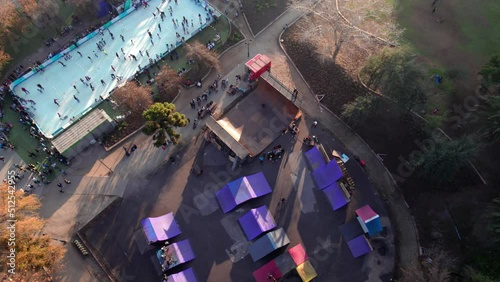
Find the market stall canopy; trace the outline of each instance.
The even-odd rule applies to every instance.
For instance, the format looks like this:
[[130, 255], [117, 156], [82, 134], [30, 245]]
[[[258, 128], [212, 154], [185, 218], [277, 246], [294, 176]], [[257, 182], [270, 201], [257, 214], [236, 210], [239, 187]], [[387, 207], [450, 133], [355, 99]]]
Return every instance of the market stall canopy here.
[[331, 160], [329, 163], [314, 170], [312, 174], [314, 180], [316, 184], [319, 189], [325, 189], [330, 185], [334, 183], [342, 177], [342, 173], [341, 169], [335, 160]]
[[168, 276], [167, 280], [164, 280], [164, 282], [197, 282], [196, 276], [193, 269], [191, 268], [189, 268], [185, 270]]
[[311, 261], [307, 260], [296, 268], [297, 272], [301, 278], [303, 280], [301, 281], [307, 282], [313, 280], [316, 276], [317, 278], [317, 274], [314, 268], [310, 262]]
[[354, 258], [358, 258], [359, 257], [367, 254], [374, 250], [373, 249], [373, 248], [367, 239], [365, 235], [361, 235], [347, 242], [348, 245]]
[[369, 234], [369, 236], [373, 236], [377, 234], [383, 230], [383, 228], [381, 223], [380, 216], [368, 205], [366, 205], [356, 210], [355, 211], [358, 217], [357, 217], [360, 224], [364, 231], [364, 232]]
[[280, 248], [289, 244], [290, 242], [283, 228], [281, 228], [274, 231], [269, 232], [249, 246], [249, 252], [254, 262], [266, 256], [272, 252]]
[[305, 155], [311, 168], [313, 171], [320, 167], [322, 167], [326, 165], [326, 162], [320, 151], [319, 151], [317, 147], [314, 147], [306, 152], [305, 151]]
[[175, 267], [179, 265], [190, 261], [194, 259], [195, 256], [188, 239], [166, 246], [162, 247], [161, 249], [157, 251], [157, 257], [164, 272]]
[[253, 272], [253, 276], [256, 282], [269, 282], [273, 278], [277, 280], [281, 278], [283, 275], [279, 269], [275, 261], [273, 260], [272, 260], [258, 269]]
[[260, 172], [255, 174], [243, 177], [229, 183], [223, 187], [223, 188], [216, 192], [216, 196], [219, 203], [224, 213], [226, 213], [232, 210], [238, 205], [251, 199], [255, 198], [271, 193], [272, 191], [263, 173]]
[[174, 216], [172, 212], [159, 217], [149, 217], [142, 220], [141, 221], [142, 228], [147, 239], [150, 244], [160, 241], [164, 241], [172, 238], [182, 233], [181, 232], [180, 229], [174, 218]]
[[258, 54], [245, 63], [246, 67], [249, 69], [250, 73], [250, 80], [252, 80], [260, 77], [263, 73], [271, 68], [271, 62], [270, 58], [265, 55]]
[[266, 206], [262, 206], [258, 208], [252, 209], [244, 215], [238, 220], [248, 240], [253, 240], [261, 234], [270, 230], [276, 227], [276, 223], [274, 219], [269, 211]]
[[334, 211], [339, 209], [346, 205], [350, 200], [340, 186], [338, 182], [334, 182], [326, 188], [323, 191], [327, 197]]

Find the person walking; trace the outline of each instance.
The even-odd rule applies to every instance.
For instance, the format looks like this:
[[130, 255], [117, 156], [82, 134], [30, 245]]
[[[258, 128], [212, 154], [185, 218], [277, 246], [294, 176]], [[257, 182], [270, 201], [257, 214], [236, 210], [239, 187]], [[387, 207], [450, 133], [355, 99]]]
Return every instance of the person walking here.
[[60, 105], [57, 100], [58, 99], [54, 99], [53, 101], [57, 106], [61, 106]]
[[80, 100], [74, 95], [73, 96], [73, 97], [79, 104]]
[[105, 81], [102, 79], [100, 81], [102, 85], [106, 85]]
[[158, 25], [157, 25], [159, 29], [160, 33], [161, 31], [161, 24], [159, 22]]
[[88, 58], [91, 62], [92, 64], [93, 62], [93, 61], [91, 57], [89, 55]]
[[82, 57], [83, 57], [82, 53], [79, 51], [77, 51], [78, 54]]
[[30, 93], [27, 89], [23, 87], [23, 88], [20, 89], [25, 93], [28, 94]]
[[79, 91], [76, 86], [77, 85], [73, 85], [73, 87], [77, 92], [78, 94], [79, 92]]
[[60, 63], [63, 67], [67, 67], [66, 66], [63, 62], [59, 61], [57, 62]]
[[41, 89], [42, 90], [44, 90], [44, 88], [41, 84], [37, 84], [37, 87]]
[[123, 43], [125, 41], [124, 38], [124, 36], [120, 34], [120, 37]]
[[111, 68], [113, 71], [117, 71], [116, 70], [111, 64]]
[[63, 189], [61, 188], [63, 188], [63, 184], [59, 182], [57, 185], [60, 189], [59, 191], [60, 193], [64, 193]]
[[119, 55], [116, 51], [115, 53], [116, 57], [119, 59], [120, 59]]

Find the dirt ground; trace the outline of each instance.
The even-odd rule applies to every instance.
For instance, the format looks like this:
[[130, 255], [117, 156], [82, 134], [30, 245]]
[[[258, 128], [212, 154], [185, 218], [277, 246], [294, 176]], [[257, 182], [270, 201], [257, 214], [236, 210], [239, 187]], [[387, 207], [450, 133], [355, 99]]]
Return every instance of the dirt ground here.
[[255, 35], [261, 31], [269, 24], [285, 11], [288, 7], [288, 0], [241, 0], [243, 6], [243, 10], [253, 34]]

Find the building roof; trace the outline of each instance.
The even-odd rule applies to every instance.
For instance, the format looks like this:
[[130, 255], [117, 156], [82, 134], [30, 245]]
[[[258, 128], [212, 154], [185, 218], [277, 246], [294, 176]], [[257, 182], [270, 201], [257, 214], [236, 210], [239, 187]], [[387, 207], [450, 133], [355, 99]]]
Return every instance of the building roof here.
[[206, 121], [206, 125], [211, 131], [215, 133], [215, 135], [235, 153], [238, 158], [242, 159], [246, 158], [249, 154], [247, 150], [224, 129], [213, 117], [209, 116]]
[[65, 152], [67, 150], [82, 139], [89, 134], [103, 123], [107, 121], [112, 123], [112, 120], [109, 116], [105, 111], [101, 109], [97, 109], [84, 116], [81, 120], [78, 121], [52, 141], [53, 146], [61, 153]]

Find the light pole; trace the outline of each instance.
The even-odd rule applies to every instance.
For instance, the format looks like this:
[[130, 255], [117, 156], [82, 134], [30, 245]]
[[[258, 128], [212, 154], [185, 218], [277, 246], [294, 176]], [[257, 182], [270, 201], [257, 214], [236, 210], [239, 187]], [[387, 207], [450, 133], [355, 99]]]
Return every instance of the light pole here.
[[251, 40], [250, 40], [247, 42], [244, 43], [247, 45], [247, 56], [250, 57], [250, 43], [253, 41]]

